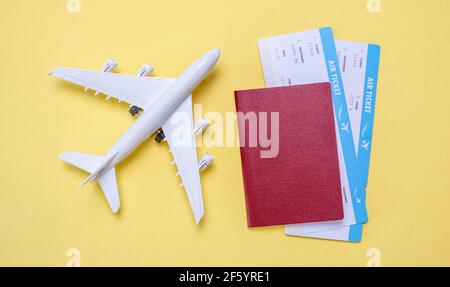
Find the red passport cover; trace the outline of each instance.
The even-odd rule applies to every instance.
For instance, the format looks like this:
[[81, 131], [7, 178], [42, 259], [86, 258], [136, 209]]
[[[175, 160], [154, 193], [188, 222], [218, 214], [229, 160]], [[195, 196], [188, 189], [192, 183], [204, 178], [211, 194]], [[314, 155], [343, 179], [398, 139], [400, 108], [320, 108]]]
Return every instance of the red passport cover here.
[[[238, 123], [242, 166], [248, 226], [253, 227], [339, 220], [343, 218], [343, 208], [334, 119], [331, 92], [329, 83], [312, 84], [247, 90], [235, 91], [235, 101], [238, 114]], [[267, 135], [263, 132], [263, 138], [270, 138], [273, 132], [271, 121], [277, 118], [271, 116], [271, 112], [278, 112], [279, 122], [279, 132], [278, 155], [271, 158], [261, 158], [261, 151], [271, 149], [265, 144], [261, 145], [259, 139], [261, 135], [257, 132], [258, 142], [256, 147], [249, 146], [249, 116], [242, 117], [249, 112], [255, 112], [258, 122], [258, 132], [262, 112], [266, 112], [267, 122]]]

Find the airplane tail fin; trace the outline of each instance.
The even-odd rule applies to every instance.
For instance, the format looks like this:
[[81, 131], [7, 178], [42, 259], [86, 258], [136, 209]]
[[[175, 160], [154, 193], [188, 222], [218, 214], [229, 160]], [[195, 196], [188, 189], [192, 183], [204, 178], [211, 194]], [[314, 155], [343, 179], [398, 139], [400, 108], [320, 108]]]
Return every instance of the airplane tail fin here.
[[80, 185], [82, 186], [86, 183], [98, 179], [100, 185], [111, 208], [114, 214], [117, 212], [120, 206], [120, 201], [117, 184], [115, 170], [116, 169], [112, 168], [98, 176], [98, 172], [112, 160], [115, 156], [115, 155], [107, 159], [103, 156], [87, 154], [75, 152], [65, 152], [60, 155], [60, 159], [92, 174]]

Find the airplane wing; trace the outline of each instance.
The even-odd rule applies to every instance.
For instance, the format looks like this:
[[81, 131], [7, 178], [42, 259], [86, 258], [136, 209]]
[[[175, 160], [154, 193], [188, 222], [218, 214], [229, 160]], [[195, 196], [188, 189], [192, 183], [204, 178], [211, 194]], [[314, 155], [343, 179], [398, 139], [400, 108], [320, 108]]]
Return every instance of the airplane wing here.
[[198, 224], [204, 213], [202, 194], [199, 172], [198, 163], [195, 140], [193, 129], [192, 97], [190, 94], [180, 105], [177, 109], [162, 126], [165, 137], [168, 143], [176, 165], [178, 169], [178, 173], [181, 177], [183, 185], [186, 191], [189, 202], [195, 218], [196, 224]]
[[124, 101], [134, 106], [144, 109], [150, 105], [174, 80], [173, 78], [143, 77], [123, 74], [119, 74], [97, 71], [92, 71], [68, 68], [57, 68], [49, 74], [65, 80], [105, 94], [109, 97], [114, 97], [120, 101]]

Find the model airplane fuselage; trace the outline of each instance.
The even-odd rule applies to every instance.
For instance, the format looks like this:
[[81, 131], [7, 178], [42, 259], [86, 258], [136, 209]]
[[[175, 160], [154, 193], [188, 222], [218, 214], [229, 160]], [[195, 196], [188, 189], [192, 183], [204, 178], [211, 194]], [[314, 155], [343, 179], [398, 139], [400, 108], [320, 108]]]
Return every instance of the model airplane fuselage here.
[[[63, 153], [60, 158], [87, 171], [91, 174], [81, 185], [98, 179], [114, 213], [118, 211], [120, 205], [115, 178], [114, 167], [123, 160], [144, 141], [162, 127], [166, 137], [170, 137], [170, 131], [174, 129], [173, 123], [170, 123], [170, 119], [177, 111], [190, 113], [192, 119], [192, 112], [188, 110], [190, 106], [192, 110], [192, 101], [190, 97], [192, 91], [205, 77], [215, 64], [220, 56], [220, 51], [216, 49], [208, 52], [199, 58], [176, 79], [154, 78], [154, 89], [158, 95], [148, 98], [145, 94], [145, 87], [151, 85], [147, 82], [152, 78], [135, 76], [136, 79], [130, 79], [131, 77], [102, 72], [94, 72], [62, 68], [55, 69], [51, 74], [56, 76], [85, 86], [121, 100], [128, 101], [132, 105], [137, 106], [144, 111], [135, 122], [118, 140], [104, 156], [99, 156], [70, 152]], [[184, 171], [178, 166], [197, 224], [203, 214], [203, 207], [200, 184], [198, 178], [198, 166], [196, 155], [192, 157], [192, 148], [195, 152], [195, 142], [191, 123], [189, 123], [190, 130], [188, 143], [193, 146], [180, 148], [180, 153], [185, 153], [190, 155], [173, 156], [178, 165], [188, 166]], [[176, 147], [177, 143], [171, 143], [171, 138], [167, 138], [173, 154], [172, 146]], [[193, 174], [192, 164], [194, 165], [197, 174]]]
[[216, 63], [220, 55], [220, 50], [213, 50], [206, 53], [198, 59], [160, 95], [156, 101], [152, 104], [151, 109], [145, 109], [141, 115], [136, 121], [120, 138], [111, 148], [104, 157], [112, 160], [105, 166], [96, 171], [89, 177], [87, 182], [91, 182], [105, 170], [109, 170], [128, 156], [131, 152], [151, 135], [156, 132], [173, 113], [183, 100], [190, 95], [192, 91], [204, 78]]

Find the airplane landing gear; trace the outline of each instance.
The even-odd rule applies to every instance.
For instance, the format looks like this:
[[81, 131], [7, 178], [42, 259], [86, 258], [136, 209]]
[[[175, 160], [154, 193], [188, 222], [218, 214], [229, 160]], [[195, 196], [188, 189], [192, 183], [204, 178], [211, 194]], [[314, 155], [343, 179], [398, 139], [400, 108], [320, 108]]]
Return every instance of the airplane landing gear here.
[[131, 106], [129, 110], [130, 114], [133, 116], [134, 116], [139, 113], [142, 109], [138, 108], [140, 107], [135, 106]]
[[155, 140], [159, 143], [165, 139], [165, 136], [163, 131], [161, 128], [156, 132], [157, 134], [155, 138]]

